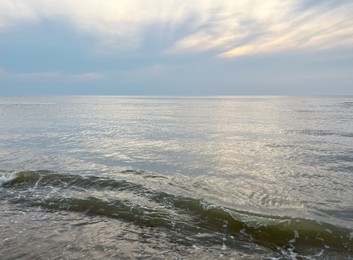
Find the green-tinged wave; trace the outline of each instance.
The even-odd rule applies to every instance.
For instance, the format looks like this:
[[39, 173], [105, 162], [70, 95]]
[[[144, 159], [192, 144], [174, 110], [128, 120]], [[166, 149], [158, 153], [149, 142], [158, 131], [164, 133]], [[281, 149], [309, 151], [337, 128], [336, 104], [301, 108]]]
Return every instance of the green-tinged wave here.
[[114, 180], [112, 179], [94, 176], [85, 176], [66, 174], [61, 174], [42, 170], [44, 171], [27, 171], [19, 172], [11, 176], [8, 181], [4, 182], [3, 187], [30, 187], [31, 185], [40, 186], [55, 186], [65, 188], [72, 186], [87, 189], [95, 189], [99, 190], [108, 189], [116, 190], [131, 189], [144, 189], [143, 185], [136, 184], [122, 180]]
[[[169, 230], [178, 230], [183, 233], [205, 240], [201, 233], [232, 237], [236, 240], [249, 241], [276, 251], [285, 250], [294, 250], [300, 253], [311, 252], [315, 249], [328, 249], [341, 252], [351, 255], [353, 250], [353, 233], [350, 229], [326, 223], [321, 223], [314, 220], [279, 216], [270, 216], [227, 208], [212, 204], [202, 199], [186, 197], [165, 192], [166, 188], [159, 190], [153, 190], [140, 183], [124, 180], [122, 175], [122, 179], [115, 179], [104, 177], [62, 174], [46, 171], [25, 171], [14, 174], [2, 175], [2, 197], [13, 203], [19, 203], [31, 207], [38, 206], [48, 210], [63, 210], [120, 219], [140, 226], [162, 228]], [[137, 196], [142, 200], [129, 200], [127, 196], [121, 197], [122, 193]], [[108, 191], [110, 196], [105, 196]]]

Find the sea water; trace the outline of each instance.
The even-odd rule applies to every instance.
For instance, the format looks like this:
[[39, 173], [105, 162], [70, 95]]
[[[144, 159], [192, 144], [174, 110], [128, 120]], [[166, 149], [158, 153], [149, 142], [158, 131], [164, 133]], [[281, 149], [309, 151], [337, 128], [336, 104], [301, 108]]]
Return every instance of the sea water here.
[[68, 97], [0, 97], [0, 259], [98, 259], [102, 258], [204, 259], [227, 258], [240, 259], [353, 259], [353, 97], [94, 97], [72, 96]]

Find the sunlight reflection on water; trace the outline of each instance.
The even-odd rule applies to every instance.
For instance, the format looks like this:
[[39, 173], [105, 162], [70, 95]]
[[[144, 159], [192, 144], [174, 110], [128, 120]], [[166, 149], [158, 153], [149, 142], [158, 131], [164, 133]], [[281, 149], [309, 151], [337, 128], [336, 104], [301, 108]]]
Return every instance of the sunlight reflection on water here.
[[[306, 217], [317, 214], [326, 219], [325, 211], [351, 210], [351, 204], [353, 181], [351, 177], [353, 166], [352, 148], [353, 118], [351, 98], [295, 98], [273, 97], [163, 98], [114, 97], [1, 97], [0, 102], [0, 167], [4, 170], [28, 170], [45, 169], [60, 172], [104, 174], [112, 174], [127, 169], [139, 169], [171, 176], [178, 174], [191, 180], [178, 184], [188, 189], [190, 184], [199, 195], [223, 205], [255, 211], [284, 212]], [[333, 221], [346, 224], [352, 221], [351, 216], [342, 220], [341, 216]]]

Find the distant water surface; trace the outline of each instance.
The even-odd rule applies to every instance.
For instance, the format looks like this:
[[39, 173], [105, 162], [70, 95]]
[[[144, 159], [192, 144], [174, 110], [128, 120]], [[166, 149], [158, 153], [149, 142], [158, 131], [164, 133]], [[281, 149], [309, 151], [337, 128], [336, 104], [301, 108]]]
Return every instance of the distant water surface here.
[[212, 259], [221, 257], [255, 259], [353, 259], [353, 97], [179, 97], [0, 97], [0, 259], [63, 258], [162, 258]]

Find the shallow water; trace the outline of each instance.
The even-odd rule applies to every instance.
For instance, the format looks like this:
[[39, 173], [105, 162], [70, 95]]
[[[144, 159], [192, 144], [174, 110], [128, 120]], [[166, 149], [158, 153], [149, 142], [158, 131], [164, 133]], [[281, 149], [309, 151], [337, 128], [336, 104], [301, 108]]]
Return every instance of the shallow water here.
[[162, 98], [119, 97], [0, 97], [0, 219], [0, 259], [65, 258], [168, 258], [213, 259], [218, 257], [253, 259], [352, 259], [353, 253], [353, 97], [320, 98], [258, 97]]

